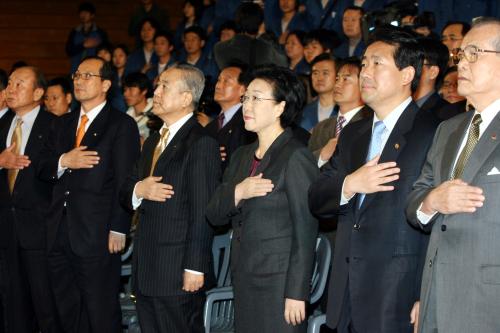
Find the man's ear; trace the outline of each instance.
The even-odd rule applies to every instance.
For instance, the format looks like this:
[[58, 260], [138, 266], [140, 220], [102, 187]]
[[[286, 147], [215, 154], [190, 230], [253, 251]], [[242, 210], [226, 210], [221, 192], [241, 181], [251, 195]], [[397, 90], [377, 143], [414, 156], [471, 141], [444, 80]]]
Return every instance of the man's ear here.
[[404, 86], [409, 85], [411, 86], [411, 84], [415, 76], [415, 68], [412, 66], [406, 66], [408, 67], [404, 68], [401, 70], [402, 74], [402, 82]]
[[106, 80], [108, 79], [104, 80], [103, 80], [102, 84], [103, 92], [106, 93], [108, 92], [111, 87], [112, 83], [111, 80]]
[[34, 95], [34, 100], [38, 102], [39, 101], [43, 98], [45, 92], [43, 88], [36, 88], [33, 93]]

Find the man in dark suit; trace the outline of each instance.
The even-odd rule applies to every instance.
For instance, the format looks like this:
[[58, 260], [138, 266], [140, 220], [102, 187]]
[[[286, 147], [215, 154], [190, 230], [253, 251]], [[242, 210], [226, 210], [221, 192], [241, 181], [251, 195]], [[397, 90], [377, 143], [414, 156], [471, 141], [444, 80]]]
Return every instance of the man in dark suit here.
[[446, 120], [440, 117], [444, 116], [441, 111], [446, 106], [450, 104], [438, 94], [436, 87], [443, 80], [447, 66], [449, 55], [447, 48], [440, 41], [428, 38], [424, 39], [420, 39], [419, 42], [421, 48], [424, 54], [424, 62], [420, 79], [419, 84], [416, 91], [413, 95], [415, 102], [421, 109], [433, 113], [438, 119]]
[[500, 149], [498, 137], [500, 129], [500, 47], [499, 42], [500, 22], [498, 18], [486, 18], [475, 21], [472, 28], [465, 36], [461, 44], [460, 61], [458, 65], [458, 92], [470, 102], [475, 109], [459, 115], [445, 122], [439, 127], [420, 176], [408, 198], [407, 214], [412, 224], [431, 233], [422, 281], [419, 332], [500, 332], [500, 288], [500, 244], [499, 213], [498, 196], [500, 192]]
[[408, 224], [405, 217], [405, 198], [420, 171], [437, 126], [437, 119], [427, 112], [420, 111], [411, 98], [411, 93], [416, 89], [423, 62], [423, 54], [413, 36], [401, 28], [391, 27], [378, 30], [363, 56], [360, 83], [362, 98], [374, 111], [374, 116], [351, 124], [343, 129], [334, 155], [323, 171], [319, 179], [310, 187], [309, 204], [312, 212], [321, 217], [338, 217], [337, 236], [328, 295], [327, 324], [340, 332], [377, 332], [392, 333], [411, 332], [410, 312], [418, 300], [421, 272], [421, 263], [425, 254], [426, 236]]
[[145, 141], [141, 157], [133, 173], [123, 188], [121, 200], [139, 211], [139, 223], [135, 234], [133, 269], [134, 289], [137, 300], [137, 309], [142, 333], [167, 332], [190, 333], [204, 332], [202, 312], [205, 298], [205, 291], [214, 281], [211, 259], [211, 247], [213, 232], [205, 217], [206, 206], [218, 183], [221, 174], [219, 147], [217, 141], [209, 136], [193, 115], [204, 87], [204, 76], [200, 70], [190, 65], [174, 65], [160, 75], [158, 87], [155, 91], [153, 112], [164, 121], [164, 126]]
[[242, 64], [233, 63], [221, 71], [215, 86], [214, 101], [218, 103], [221, 108], [221, 111], [217, 118], [212, 121], [206, 126], [207, 132], [219, 142], [222, 164], [222, 170], [224, 171], [234, 151], [239, 147], [254, 142], [256, 138], [255, 133], [247, 131], [244, 126], [242, 111], [242, 105], [240, 100], [246, 90], [246, 85], [245, 78], [247, 75], [247, 66]]
[[0, 147], [0, 226], [2, 233], [0, 240], [0, 248], [5, 261], [5, 297], [7, 332], [33, 332], [36, 326], [43, 332], [59, 332], [60, 328], [58, 324], [55, 305], [50, 289], [46, 250], [46, 227], [45, 214], [52, 195], [52, 184], [38, 180], [32, 162], [36, 164], [40, 157], [40, 153], [48, 136], [54, 116], [40, 107], [47, 84], [43, 75], [36, 67], [21, 67], [10, 74], [9, 83], [5, 91], [8, 107], [14, 112], [9, 112], [1, 120]]
[[118, 195], [121, 187], [139, 155], [140, 147], [138, 130], [134, 120], [122, 112], [112, 109], [106, 101], [106, 95], [110, 88], [113, 72], [110, 64], [97, 57], [83, 59], [73, 77], [76, 98], [81, 104], [81, 109], [64, 115], [56, 120], [56, 128], [51, 134], [47, 147], [38, 166], [38, 176], [55, 183], [48, 218], [48, 238], [49, 268], [60, 321], [65, 332], [121, 332], [121, 314], [118, 298], [120, 282], [120, 251], [124, 248], [126, 235], [130, 229], [131, 212], [120, 206]]
[[345, 58], [353, 56], [357, 57], [361, 57], [365, 48], [365, 44], [362, 38], [362, 28], [361, 19], [365, 13], [362, 7], [350, 6], [344, 10], [342, 18], [342, 30], [345, 37], [341, 44], [334, 51], [335, 55], [340, 58]]

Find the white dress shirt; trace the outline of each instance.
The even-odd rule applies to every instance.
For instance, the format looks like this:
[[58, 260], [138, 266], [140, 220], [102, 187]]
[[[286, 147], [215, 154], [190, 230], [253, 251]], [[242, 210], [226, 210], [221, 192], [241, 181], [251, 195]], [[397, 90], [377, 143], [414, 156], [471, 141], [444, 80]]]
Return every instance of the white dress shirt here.
[[243, 104], [239, 103], [232, 106], [226, 110], [223, 110], [224, 114], [224, 120], [222, 126], [223, 127], [228, 123], [237, 112]]

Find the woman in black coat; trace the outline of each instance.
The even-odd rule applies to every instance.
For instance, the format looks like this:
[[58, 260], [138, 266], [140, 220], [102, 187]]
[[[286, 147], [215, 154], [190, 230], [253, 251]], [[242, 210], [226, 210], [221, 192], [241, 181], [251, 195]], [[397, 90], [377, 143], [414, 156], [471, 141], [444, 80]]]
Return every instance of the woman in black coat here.
[[307, 199], [308, 188], [319, 173], [315, 160], [307, 147], [295, 139], [289, 126], [298, 115], [304, 103], [305, 95], [304, 87], [295, 74], [288, 69], [274, 66], [259, 69], [242, 99], [245, 129], [257, 133], [258, 139], [255, 143], [242, 147], [235, 152], [224, 175], [223, 183], [218, 187], [207, 209], [207, 216], [214, 225], [232, 224], [233, 230], [231, 266], [235, 300], [235, 325], [236, 333], [253, 332], [265, 333], [306, 332], [306, 303], [309, 298], [315, 243], [318, 225], [308, 208]]

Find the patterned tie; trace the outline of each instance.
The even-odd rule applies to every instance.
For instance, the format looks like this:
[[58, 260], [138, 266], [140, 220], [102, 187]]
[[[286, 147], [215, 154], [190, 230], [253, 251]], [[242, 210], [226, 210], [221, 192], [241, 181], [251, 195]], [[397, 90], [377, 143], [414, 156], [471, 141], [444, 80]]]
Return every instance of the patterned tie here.
[[77, 131], [75, 147], [79, 147], [82, 140], [85, 134], [85, 127], [88, 121], [88, 118], [85, 114], [81, 116], [80, 124]]
[[[23, 122], [21, 118], [17, 118], [17, 122], [11, 140], [11, 145], [15, 144], [13, 151], [14, 154], [19, 155], [21, 149], [22, 141], [22, 129], [21, 127]], [[17, 169], [8, 169], [7, 172], [8, 183], [9, 187], [10, 193], [12, 193], [15, 183], [19, 170]]]
[[452, 174], [451, 179], [456, 179], [461, 177], [466, 164], [473, 150], [479, 139], [480, 129], [479, 127], [482, 121], [481, 114], [475, 114], [472, 120], [472, 123], [470, 127], [466, 143], [460, 154]]
[[218, 128], [219, 130], [222, 129], [224, 123], [225, 117], [224, 113], [225, 112], [221, 111], [217, 118], [218, 122]]
[[[377, 155], [381, 153], [382, 143], [382, 137], [384, 132], [386, 128], [382, 120], [375, 122], [373, 131], [371, 139], [368, 153], [366, 161], [370, 161]], [[359, 197], [358, 204], [358, 208], [361, 207], [363, 201], [365, 197], [365, 193], [361, 193]]]
[[338, 138], [340, 133], [342, 130], [344, 126], [344, 124], [346, 120], [344, 116], [340, 115], [338, 117], [335, 129], [335, 137]]
[[167, 140], [169, 135], [169, 128], [164, 126], [161, 130], [161, 134], [160, 139], [158, 143], [155, 148], [152, 161], [150, 172], [150, 176], [154, 175], [153, 174], [154, 169], [158, 160], [166, 145]]

